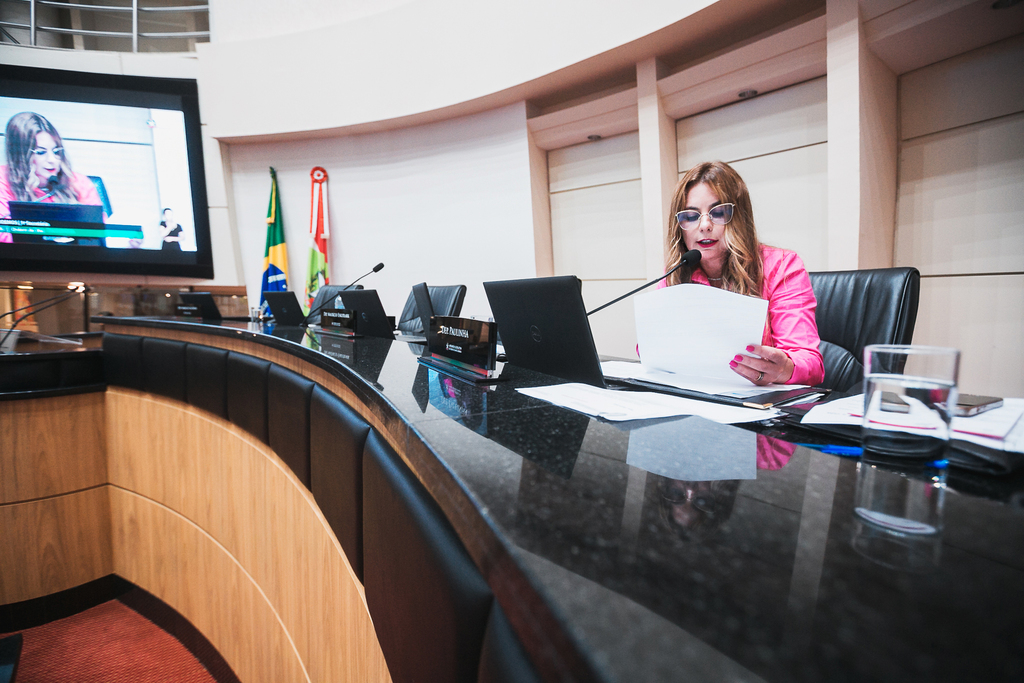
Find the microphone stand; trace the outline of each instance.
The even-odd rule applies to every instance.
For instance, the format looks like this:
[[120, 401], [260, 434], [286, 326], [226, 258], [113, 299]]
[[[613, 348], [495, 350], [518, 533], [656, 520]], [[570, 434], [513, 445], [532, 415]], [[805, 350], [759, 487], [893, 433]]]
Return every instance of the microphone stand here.
[[0, 346], [3, 346], [21, 321], [45, 309], [59, 304], [71, 298], [77, 294], [84, 293], [84, 289], [81, 291], [75, 290], [59, 296], [21, 308], [3, 315], [6, 315], [38, 306], [38, 307], [17, 318], [0, 341]]
[[657, 279], [650, 281], [635, 289], [597, 308], [586, 313], [588, 317], [593, 314], [602, 310], [642, 290], [663, 280], [685, 265], [696, 265], [700, 260], [700, 252], [696, 253], [694, 262], [691, 264], [690, 252], [687, 252], [676, 266]]
[[[348, 285], [338, 291], [346, 291], [352, 289], [352, 287], [362, 279], [371, 274], [378, 272], [383, 269], [383, 263], [377, 265], [369, 272], [361, 276]], [[312, 310], [305, 316], [299, 326], [305, 325], [310, 318], [317, 313], [326, 308], [331, 301], [328, 299]]]

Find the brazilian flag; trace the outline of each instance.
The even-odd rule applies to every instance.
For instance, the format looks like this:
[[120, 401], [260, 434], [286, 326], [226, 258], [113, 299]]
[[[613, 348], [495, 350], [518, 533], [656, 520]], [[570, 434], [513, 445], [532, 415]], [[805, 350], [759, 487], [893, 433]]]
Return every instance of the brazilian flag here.
[[271, 166], [270, 173], [272, 181], [270, 202], [266, 222], [268, 224], [260, 302], [261, 309], [265, 303], [263, 292], [268, 291], [284, 291], [288, 290], [287, 279], [287, 251], [281, 214], [281, 208], [275, 171]]

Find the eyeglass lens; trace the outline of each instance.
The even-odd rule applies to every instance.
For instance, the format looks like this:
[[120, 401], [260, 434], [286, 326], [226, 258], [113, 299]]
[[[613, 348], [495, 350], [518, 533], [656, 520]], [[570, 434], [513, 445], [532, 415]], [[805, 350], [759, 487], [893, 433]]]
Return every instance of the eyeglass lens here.
[[[712, 208], [707, 213], [711, 222], [717, 225], [724, 225], [729, 223], [733, 216], [734, 205], [730, 203], [728, 204], [721, 204]], [[684, 229], [693, 229], [699, 226], [703, 214], [695, 210], [685, 210], [677, 213], [676, 218], [679, 225]]]

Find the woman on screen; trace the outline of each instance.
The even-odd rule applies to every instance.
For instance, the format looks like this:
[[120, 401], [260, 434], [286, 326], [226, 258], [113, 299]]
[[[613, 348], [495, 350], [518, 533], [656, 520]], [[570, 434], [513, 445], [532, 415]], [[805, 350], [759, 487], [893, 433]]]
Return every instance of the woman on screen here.
[[704, 162], [690, 169], [677, 185], [671, 206], [666, 270], [675, 267], [687, 251], [697, 248], [703, 257], [695, 269], [685, 265], [667, 278], [662, 287], [691, 282], [721, 288], [744, 295], [760, 297], [768, 300], [768, 318], [761, 343], [741, 348], [729, 364], [733, 371], [758, 385], [777, 383], [816, 385], [823, 381], [824, 370], [815, 318], [816, 302], [806, 269], [797, 253], [762, 244], [758, 241], [748, 189], [739, 174], [725, 162]]
[[[11, 117], [6, 126], [5, 142], [7, 166], [0, 166], [0, 218], [11, 218], [10, 201], [28, 202], [103, 205], [95, 187], [88, 177], [73, 171], [58, 130], [44, 117], [34, 112], [22, 112]], [[0, 233], [0, 241], [5, 234], [10, 242], [10, 233]]]

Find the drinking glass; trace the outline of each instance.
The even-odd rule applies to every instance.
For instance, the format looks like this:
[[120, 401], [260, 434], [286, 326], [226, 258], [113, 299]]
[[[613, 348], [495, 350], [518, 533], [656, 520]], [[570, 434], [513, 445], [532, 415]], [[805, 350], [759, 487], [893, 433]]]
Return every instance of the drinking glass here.
[[934, 460], [944, 458], [950, 440], [952, 411], [956, 404], [959, 360], [959, 351], [951, 348], [907, 345], [869, 345], [864, 350], [864, 410], [862, 432], [863, 447], [867, 458]]

